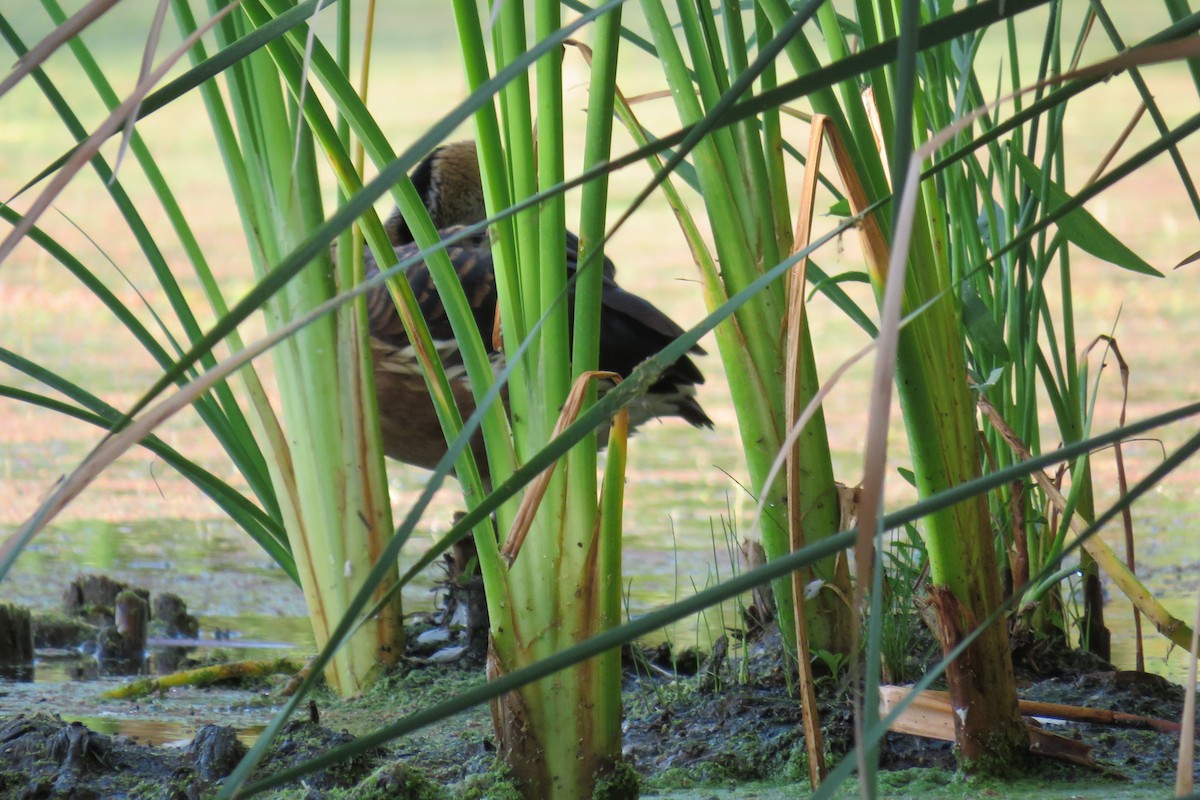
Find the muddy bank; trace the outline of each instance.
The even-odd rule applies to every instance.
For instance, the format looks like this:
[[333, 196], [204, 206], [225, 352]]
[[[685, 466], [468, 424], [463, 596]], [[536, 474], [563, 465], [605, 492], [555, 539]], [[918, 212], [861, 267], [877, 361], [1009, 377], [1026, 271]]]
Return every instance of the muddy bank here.
[[[626, 659], [624, 751], [627, 759], [642, 777], [645, 794], [673, 793], [701, 787], [724, 791], [756, 780], [802, 783], [807, 779], [799, 704], [789, 694], [786, 678], [769, 641], [744, 660], [733, 658], [714, 665], [691, 653], [672, 659], [667, 651], [643, 652]], [[127, 736], [99, 734], [54, 716], [52, 700], [46, 712], [0, 719], [0, 798], [201, 798], [212, 794], [246, 749], [232, 728], [207, 725], [184, 747], [148, 747]], [[509, 790], [495, 762], [488, 711], [476, 709], [307, 777], [304, 783], [272, 794], [278, 797], [507, 797]], [[481, 682], [479, 667], [462, 661], [451, 664], [410, 666], [387, 677], [365, 697], [346, 702], [318, 692], [311, 718], [292, 720], [256, 773], [259, 778], [296, 764]], [[1173, 779], [1179, 739], [1170, 734], [1081, 723], [1058, 724], [1055, 730], [1090, 745], [1099, 769], [1047, 761], [1038, 765], [1035, 779], [1042, 787], [1110, 787], [1113, 792], [1166, 789]], [[1154, 676], [1094, 669], [1095, 661], [1080, 657], [1079, 669], [1048, 678], [1023, 675], [1023, 698], [1115, 709], [1177, 720], [1182, 711], [1182, 689]], [[935, 770], [921, 780], [945, 787], [955, 783], [953, 749], [948, 743], [890, 733], [881, 751], [881, 766], [911, 781], [914, 767]], [[820, 704], [829, 761], [835, 762], [850, 751], [853, 741], [852, 705], [845, 683], [830, 677], [821, 682]], [[169, 693], [158, 705], [170, 705]], [[972, 797], [969, 784], [960, 790]]]
[[[218, 683], [157, 689], [141, 699], [104, 699], [116, 682], [97, 680], [95, 666], [68, 673], [84, 680], [0, 682], [0, 800], [119, 798], [185, 800], [212, 796], [281, 703], [286, 674], [245, 678], [251, 671], [228, 671]], [[669, 646], [625, 648], [623, 755], [642, 779], [644, 793], [678, 797], [701, 787], [721, 794], [765, 780], [794, 791], [808, 782], [801, 710], [782, 662], [779, 635], [770, 629], [748, 643], [722, 639], [711, 652], [673, 652]], [[290, 768], [482, 683], [480, 636], [457, 642], [445, 632], [458, 629], [452, 602], [412, 630], [410, 656], [363, 697], [344, 701], [323, 690], [315, 693], [302, 719], [291, 719], [250, 781]], [[267, 797], [516, 798], [497, 763], [489, 710], [477, 708], [311, 774], [302, 781]], [[1042, 641], [1014, 650], [1022, 699], [1103, 709], [1178, 722], [1182, 713], [1184, 689], [1154, 675], [1118, 671], [1100, 659]], [[1156, 730], [1133, 730], [1092, 723], [1044, 720], [1041, 724], [1090, 750], [1086, 765], [1044, 760], [1036, 766], [1035, 780], [1044, 787], [1167, 790], [1174, 778], [1179, 737]], [[34, 633], [41, 656], [88, 646], [92, 662], [105, 663], [102, 632], [115, 626], [117, 598], [137, 593], [122, 585], [90, 579], [72, 583], [64, 597], [63, 616], [35, 616]], [[976, 796], [979, 789], [959, 780], [951, 743], [890, 732], [881, 746], [880, 765], [902, 785], [938, 786], [938, 792]], [[144, 673], [150, 666], [194, 666], [192, 655], [220, 663], [222, 655], [192, 651], [199, 630], [181, 600], [160, 595], [137, 600], [153, 612], [147, 626], [168, 646], [131, 671]], [[854, 740], [853, 703], [848, 674], [826, 663], [817, 691], [827, 760], [831, 766], [852, 751]], [[936, 645], [920, 625], [914, 626], [891, 667], [914, 679], [936, 660]], [[142, 735], [149, 721], [175, 733], [154, 737], [171, 746], [149, 746]], [[911, 796], [896, 786], [886, 796]]]
[[[19, 716], [0, 723], [0, 797], [27, 800], [56, 799], [85, 800], [113, 798], [183, 800], [210, 796], [247, 751], [233, 728], [213, 725], [200, 728], [187, 748], [147, 747], [127, 736], [98, 734], [77, 722], [66, 723], [56, 715], [41, 713], [30, 716]], [[337, 733], [307, 720], [290, 721], [255, 775], [257, 779], [293, 764], [313, 757], [353, 739], [347, 732]], [[307, 796], [323, 797], [335, 788], [358, 786], [387, 756], [381, 749], [306, 776]]]

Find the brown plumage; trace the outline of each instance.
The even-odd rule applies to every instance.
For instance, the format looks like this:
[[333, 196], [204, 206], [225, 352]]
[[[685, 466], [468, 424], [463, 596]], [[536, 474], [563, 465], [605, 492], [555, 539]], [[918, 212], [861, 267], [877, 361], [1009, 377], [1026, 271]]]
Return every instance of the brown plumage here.
[[[388, 457], [431, 469], [447, 449], [425, 383], [391, 298], [382, 286], [368, 294], [368, 312], [384, 446]], [[683, 332], [681, 328], [647, 301], [620, 288], [615, 281], [615, 267], [605, 259], [600, 328], [599, 368], [624, 376]], [[436, 150], [413, 171], [412, 179], [438, 229], [444, 234], [486, 218], [474, 142], [453, 143]], [[492, 332], [496, 313], [497, 297], [490, 245], [485, 231], [460, 240], [447, 248], [494, 364], [502, 364], [503, 354], [492, 349]], [[631, 428], [655, 417], [679, 416], [694, 426], [711, 428], [713, 424], [694, 398], [695, 387], [705, 379], [690, 358], [684, 356], [667, 369], [646, 395], [629, 406]], [[426, 265], [419, 262], [405, 272], [439, 352], [464, 420], [474, 410], [474, 401], [448, 320]], [[408, 227], [397, 210], [384, 225], [400, 259], [411, 257], [417, 250]], [[567, 232], [567, 270], [574, 272], [578, 256], [578, 237]], [[487, 470], [481, 440], [473, 441], [478, 464]], [[368, 252], [368, 275], [378, 270]], [[696, 346], [692, 353], [705, 352]]]

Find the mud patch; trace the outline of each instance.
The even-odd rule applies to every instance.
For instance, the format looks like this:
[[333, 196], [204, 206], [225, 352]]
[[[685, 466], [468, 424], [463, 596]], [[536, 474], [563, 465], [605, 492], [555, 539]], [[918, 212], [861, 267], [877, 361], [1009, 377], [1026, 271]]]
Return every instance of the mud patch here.
[[[39, 714], [31, 716], [20, 715], [0, 722], [0, 797], [33, 800], [56, 798], [83, 800], [107, 798], [163, 798], [167, 800], [188, 800], [208, 796], [236, 766], [247, 750], [231, 727], [204, 726], [186, 748], [151, 747], [138, 744], [129, 737], [100, 735], [78, 722], [65, 722], [57, 715]], [[260, 779], [320, 755], [327, 750], [354, 739], [348, 732], [335, 732], [308, 721], [293, 721], [287, 725], [268, 757], [260, 765], [251, 780]], [[304, 784], [315, 798], [335, 789], [354, 787], [385, 760], [386, 753], [378, 748], [305, 777]]]
[[[808, 785], [801, 710], [782, 665], [778, 638], [770, 637], [723, 657], [689, 651], [672, 655], [669, 649], [626, 651], [624, 757], [642, 778], [644, 793], [678, 798], [713, 794], [733, 797], [764, 782], [782, 788]], [[71, 694], [52, 694], [52, 684], [26, 684], [25, 707], [106, 715], [136, 709], [136, 717], [180, 716], [180, 709], [197, 709], [197, 696], [219, 700], [203, 712], [206, 722], [219, 705], [242, 717], [238, 727], [201, 726], [190, 743], [150, 748], [121, 733], [108, 735], [48, 713], [0, 718], [0, 800], [40, 798], [188, 798], [209, 796], [241, 758], [248, 740], [244, 713], [255, 707], [261, 725], [274, 710], [280, 683], [189, 689], [136, 702], [95, 700], [105, 683], [70, 684]], [[478, 707], [315, 773], [265, 797], [455, 798], [515, 797], [496, 760], [489, 711]], [[258, 780], [304, 762], [482, 683], [482, 669], [472, 663], [420, 664], [410, 661], [360, 698], [344, 701], [318, 690], [306, 719], [291, 720], [251, 779]], [[1040, 763], [1034, 777], [1039, 786], [1085, 796], [1095, 789], [1118, 797], [1128, 790], [1167, 791], [1174, 777], [1178, 737], [1151, 731], [1117, 729], [1093, 723], [1045, 723], [1057, 732], [1090, 745], [1101, 770], [1051, 762]], [[1055, 676], [1037, 677], [1044, 670], [1021, 670], [1022, 698], [1110, 709], [1170, 720], [1181, 719], [1183, 689], [1155, 676], [1118, 671], [1089, 657], [1064, 652], [1054, 656]], [[881, 780], [888, 797], [980, 796], [982, 784], [962, 779], [950, 743], [890, 733], [880, 749]], [[845, 676], [820, 679], [818, 701], [823, 727], [826, 763], [832, 766], [852, 751], [854, 743], [852, 694]], [[2, 684], [0, 695], [16, 691], [19, 684]], [[78, 699], [91, 692], [91, 707]]]

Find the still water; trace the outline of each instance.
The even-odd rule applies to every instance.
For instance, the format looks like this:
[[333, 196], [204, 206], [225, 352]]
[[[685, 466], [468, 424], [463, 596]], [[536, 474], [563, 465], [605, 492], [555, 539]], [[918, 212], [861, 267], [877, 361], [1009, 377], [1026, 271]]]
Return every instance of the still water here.
[[[233, 658], [267, 658], [289, 653], [303, 658], [315, 650], [301, 592], [274, 563], [234, 525], [220, 520], [164, 520], [129, 523], [81, 521], [52, 525], [34, 539], [3, 584], [0, 596], [43, 611], [59, 607], [63, 589], [77, 573], [100, 573], [156, 593], [170, 591], [182, 597], [201, 624], [200, 638], [231, 651]], [[671, 476], [661, 474], [630, 481], [631, 494], [654, 511], [630, 524], [624, 553], [627, 614], [637, 616], [732, 576], [736, 560], [730, 554], [732, 499], [718, 502], [720, 486], [674, 485]], [[167, 698], [146, 698], [135, 703], [97, 702], [97, 695], [120, 680], [74, 681], [79, 662], [47, 659], [36, 664], [33, 683], [0, 683], [0, 716], [44, 709], [58, 712], [99, 732], [122, 733], [149, 744], [185, 743], [201, 725], [213, 722], [234, 726], [245, 741], [251, 742], [282, 701], [270, 688], [255, 695], [212, 688], [172, 690]], [[1140, 536], [1140, 575], [1173, 613], [1184, 618], [1194, 609], [1197, 553], [1194, 540], [1168, 521], [1157, 528], [1143, 520]], [[659, 632], [653, 640], [667, 639], [676, 646], [707, 645], [739, 619], [739, 608], [733, 602]], [[1106, 611], [1113, 638], [1114, 661], [1123, 669], [1134, 666], [1133, 619], [1123, 598], [1110, 592]], [[1148, 670], [1182, 683], [1187, 679], [1187, 653], [1170, 653], [1166, 641], [1144, 625]], [[420, 549], [446, 532], [458, 499], [452, 492], [440, 497], [413, 546]], [[431, 609], [440, 572], [431, 568], [404, 591], [406, 614]], [[715, 506], [727, 508], [712, 519], [704, 515]], [[414, 561], [416, 553], [405, 553], [401, 562]], [[650, 524], [655, 515], [664, 522]]]
[[[75, 522], [52, 526], [38, 535], [4, 582], [2, 597], [41, 610], [58, 609], [65, 586], [78, 573], [100, 573], [156, 593], [171, 592], [182, 597], [201, 624], [201, 637], [246, 658], [274, 656], [281, 650], [299, 655], [312, 653], [314, 646], [301, 593], [279, 567], [235, 526], [223, 521], [165, 520], [133, 523]], [[669, 524], [665, 544], [655, 548], [644, 533], [631, 533], [625, 552], [626, 608], [629, 615], [638, 616], [732, 576], [736, 569], [723, 520], [715, 522], [708, 540], [681, 539]], [[1141, 576], [1171, 612], [1188, 621], [1195, 600], [1196, 548], [1190, 538], [1163, 531], [1140, 538]], [[654, 637], [672, 641], [676, 646], [707, 645], [738, 619], [738, 610], [733, 603], [678, 624]], [[1133, 668], [1136, 639], [1128, 601], [1110, 589], [1106, 608], [1107, 622], [1113, 634], [1113, 661], [1121, 668]], [[1169, 648], [1169, 643], [1142, 621], [1148, 670], [1182, 683], [1187, 677], [1187, 653]], [[432, 609], [441, 572], [434, 566], [403, 590], [407, 615]], [[69, 668], [54, 660], [38, 664], [35, 680], [55, 682], [67, 679]], [[440, 536], [449, 525], [448, 520], [428, 532], [429, 542]], [[415, 553], [405, 553], [401, 564], [415, 560]]]

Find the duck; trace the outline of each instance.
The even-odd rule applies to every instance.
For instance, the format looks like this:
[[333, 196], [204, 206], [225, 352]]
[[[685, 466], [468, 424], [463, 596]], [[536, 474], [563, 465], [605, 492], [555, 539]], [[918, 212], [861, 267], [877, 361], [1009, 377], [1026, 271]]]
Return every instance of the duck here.
[[[420, 367], [387, 288], [380, 286], [367, 293], [367, 315], [383, 445], [386, 456], [406, 464], [433, 469], [448, 449]], [[598, 369], [624, 377], [684, 332], [681, 327], [647, 300], [619, 287], [614, 263], [605, 258], [601, 304]], [[409, 176], [443, 239], [487, 218], [475, 142], [468, 140], [441, 145], [420, 162]], [[483, 229], [451, 243], [446, 250], [460, 280], [494, 370], [503, 368], [504, 354], [493, 336], [497, 307], [497, 287], [488, 232]], [[653, 419], [678, 417], [696, 428], [712, 429], [713, 423], [696, 399], [696, 390], [705, 378], [691, 357], [705, 354], [697, 345], [668, 367], [644, 395], [629, 405], [631, 431]], [[440, 357], [457, 404], [464, 419], [474, 411], [474, 396], [449, 322], [426, 263], [416, 262], [405, 271]], [[384, 224], [398, 260], [410, 259], [420, 251], [398, 208]], [[580, 239], [567, 230], [566, 265], [569, 275], [577, 268]], [[489, 480], [482, 438], [477, 434], [471, 444], [485, 481]], [[368, 250], [366, 275], [377, 274], [378, 267]]]

